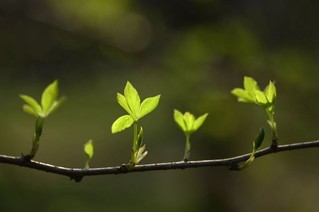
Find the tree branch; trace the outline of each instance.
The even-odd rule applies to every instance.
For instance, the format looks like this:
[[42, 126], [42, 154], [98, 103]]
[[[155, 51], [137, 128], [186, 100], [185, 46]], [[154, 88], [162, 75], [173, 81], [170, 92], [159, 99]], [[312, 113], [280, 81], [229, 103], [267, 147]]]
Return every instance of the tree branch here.
[[[85, 169], [79, 168], [70, 168], [58, 166], [37, 161], [28, 159], [23, 156], [19, 157], [3, 155], [0, 155], [0, 163], [15, 165], [28, 168], [69, 177], [77, 182], [81, 181], [84, 176], [101, 175], [119, 174], [123, 174], [135, 172], [141, 172], [162, 170], [185, 169], [189, 168], [210, 167], [216, 166], [223, 167], [223, 166], [227, 167], [231, 170], [237, 170], [238, 164], [245, 161], [250, 157], [250, 153], [233, 157], [221, 159], [204, 160], [190, 161], [184, 162], [186, 161], [169, 162], [149, 164], [137, 165], [133, 168], [129, 168], [125, 164], [120, 166], [106, 167]], [[302, 149], [319, 147], [319, 141], [302, 142], [284, 145], [278, 145], [276, 148], [272, 147], [268, 147], [256, 152], [255, 156], [256, 158], [265, 156], [274, 153]]]

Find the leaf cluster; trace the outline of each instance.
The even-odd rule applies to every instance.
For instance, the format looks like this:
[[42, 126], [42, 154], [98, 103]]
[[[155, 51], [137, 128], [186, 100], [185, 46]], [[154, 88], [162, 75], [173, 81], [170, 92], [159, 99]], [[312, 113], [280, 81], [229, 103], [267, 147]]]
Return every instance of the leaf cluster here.
[[36, 117], [46, 118], [52, 113], [62, 104], [65, 99], [65, 97], [58, 99], [58, 82], [56, 79], [53, 83], [49, 84], [43, 92], [42, 95], [41, 100], [41, 104], [36, 101], [33, 97], [26, 95], [20, 95], [20, 97], [24, 100], [26, 104], [23, 105], [23, 110], [27, 113], [32, 115]]
[[128, 128], [133, 125], [132, 124], [151, 112], [156, 108], [158, 104], [160, 99], [160, 95], [159, 95], [152, 97], [147, 98], [141, 103], [140, 97], [137, 91], [132, 85], [129, 81], [126, 84], [124, 91], [124, 95], [117, 93], [117, 101], [122, 108], [128, 113], [128, 115], [124, 115], [118, 118], [113, 124], [111, 128], [112, 133], [116, 133], [122, 131], [127, 128]]
[[185, 134], [191, 134], [199, 129], [206, 119], [206, 118], [208, 115], [208, 113], [206, 113], [202, 115], [196, 119], [194, 115], [189, 112], [186, 112], [183, 114], [179, 111], [175, 109], [174, 112], [174, 119], [177, 124], [180, 128]]
[[270, 111], [272, 111], [277, 97], [276, 88], [273, 82], [271, 80], [268, 85], [263, 91], [259, 88], [258, 84], [253, 78], [245, 76], [244, 79], [244, 89], [242, 88], [236, 88], [231, 91], [232, 94], [238, 97], [238, 102], [254, 103], [262, 106], [266, 109]]

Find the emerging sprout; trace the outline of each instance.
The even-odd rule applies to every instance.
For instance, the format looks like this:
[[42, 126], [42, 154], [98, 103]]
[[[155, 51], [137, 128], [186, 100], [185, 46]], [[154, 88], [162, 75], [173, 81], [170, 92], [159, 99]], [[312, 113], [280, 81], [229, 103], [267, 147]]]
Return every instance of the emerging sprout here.
[[266, 113], [267, 113], [268, 119], [267, 121], [271, 129], [272, 133], [272, 145], [273, 147], [277, 147], [277, 140], [278, 142], [277, 133], [277, 128], [275, 120], [275, 104], [277, 96], [276, 88], [273, 82], [270, 81], [268, 85], [264, 90], [265, 91], [261, 91], [257, 83], [253, 78], [245, 76], [244, 79], [244, 89], [242, 88], [236, 88], [231, 91], [231, 93], [237, 97], [239, 102], [253, 103], [262, 106]]
[[26, 158], [30, 159], [34, 157], [39, 147], [40, 135], [41, 137], [44, 120], [51, 114], [64, 102], [65, 98], [65, 97], [58, 99], [58, 82], [56, 79], [54, 82], [48, 85], [45, 89], [42, 94], [41, 101], [41, 105], [33, 98], [27, 95], [20, 95], [20, 97], [24, 100], [26, 104], [23, 105], [23, 109], [25, 112], [34, 116], [37, 118], [35, 126], [35, 130], [34, 135], [32, 141], [32, 148], [29, 155], [26, 156]]
[[90, 160], [93, 158], [94, 152], [94, 148], [93, 141], [91, 138], [84, 146], [84, 152], [87, 158], [84, 168], [87, 169], [89, 169], [89, 164]]
[[111, 129], [112, 133], [116, 133], [121, 131], [134, 125], [134, 131], [133, 144], [131, 153], [131, 157], [129, 162], [129, 166], [134, 166], [140, 162], [148, 153], [145, 149], [145, 145], [143, 145], [143, 128], [138, 126], [138, 120], [151, 112], [156, 108], [158, 104], [160, 99], [160, 95], [155, 96], [147, 98], [141, 103], [140, 97], [137, 91], [130, 82], [127, 82], [124, 91], [124, 95], [117, 93], [117, 100], [119, 104], [128, 114], [120, 117], [113, 123]]
[[185, 151], [183, 159], [184, 161], [188, 161], [190, 153], [191, 147], [190, 140], [190, 136], [193, 132], [197, 131], [202, 124], [203, 124], [206, 119], [206, 118], [208, 115], [208, 113], [206, 113], [202, 115], [196, 119], [194, 115], [188, 112], [187, 112], [183, 114], [179, 111], [175, 109], [174, 112], [174, 119], [177, 124], [184, 133], [186, 137], [186, 142]]

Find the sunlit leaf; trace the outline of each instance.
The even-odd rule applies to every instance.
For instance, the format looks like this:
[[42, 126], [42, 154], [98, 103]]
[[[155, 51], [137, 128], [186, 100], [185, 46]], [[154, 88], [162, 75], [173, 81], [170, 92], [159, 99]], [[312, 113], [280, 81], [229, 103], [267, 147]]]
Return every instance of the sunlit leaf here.
[[208, 115], [208, 113], [206, 113], [196, 119], [193, 126], [192, 130], [194, 131], [198, 130], [199, 127], [203, 124], [206, 119]]
[[274, 84], [270, 81], [268, 86], [265, 88], [265, 92], [268, 102], [273, 103], [275, 102], [276, 96], [276, 88]]
[[66, 97], [63, 97], [58, 100], [53, 102], [49, 110], [47, 111], [46, 116], [47, 116], [52, 113], [62, 105], [62, 104], [66, 99]]
[[255, 93], [256, 90], [260, 90], [257, 83], [253, 78], [245, 76], [244, 79], [244, 88], [248, 93], [251, 97], [254, 97]]
[[[42, 109], [38, 102], [33, 98], [27, 95], [20, 95], [20, 96], [29, 106], [36, 114], [36, 116], [40, 116], [42, 112]], [[30, 109], [26, 109], [27, 111], [31, 111]], [[34, 115], [34, 113], [30, 113], [33, 115]]]
[[122, 107], [123, 108], [131, 115], [132, 115], [132, 112], [130, 108], [127, 103], [125, 96], [121, 95], [123, 94], [117, 93], [117, 100], [118, 102]]
[[116, 133], [121, 131], [125, 129], [130, 127], [134, 122], [134, 120], [131, 115], [124, 115], [120, 117], [112, 124], [111, 131], [112, 129], [112, 133]]
[[187, 131], [184, 121], [184, 117], [182, 113], [179, 111], [175, 109], [174, 112], [174, 119], [175, 121], [182, 130], [182, 131], [186, 132], [184, 131]]
[[129, 81], [128, 81], [125, 87], [124, 91], [124, 95], [126, 99], [126, 101], [133, 114], [132, 114], [134, 118], [137, 118], [138, 113], [140, 106], [140, 99], [139, 95], [137, 91], [132, 85]]
[[89, 160], [92, 159], [92, 158], [94, 154], [94, 148], [93, 141], [91, 138], [84, 146], [84, 151]]
[[24, 106], [23, 104], [23, 111], [31, 115], [33, 115], [37, 117], [40, 115], [33, 109], [35, 108], [33, 108], [29, 105], [25, 104]]
[[243, 89], [239, 88], [236, 88], [232, 90], [231, 93], [236, 96], [238, 97], [238, 101], [241, 102], [250, 102], [254, 103], [255, 102], [255, 98], [251, 97], [248, 93], [248, 92]]
[[186, 131], [189, 132], [191, 132], [193, 130], [193, 126], [195, 122], [195, 116], [192, 114], [188, 112], [187, 111], [184, 115], [184, 122], [186, 127]]
[[160, 95], [156, 95], [158, 96], [146, 98], [142, 103], [140, 107], [139, 114], [138, 118], [141, 118], [151, 112], [156, 108], [158, 104], [160, 99]]
[[255, 91], [257, 103], [262, 104], [267, 104], [268, 102], [264, 92], [257, 90]]
[[53, 83], [49, 84], [43, 92], [42, 94], [41, 103], [43, 112], [45, 113], [49, 110], [56, 99], [58, 95], [58, 82], [56, 79]]

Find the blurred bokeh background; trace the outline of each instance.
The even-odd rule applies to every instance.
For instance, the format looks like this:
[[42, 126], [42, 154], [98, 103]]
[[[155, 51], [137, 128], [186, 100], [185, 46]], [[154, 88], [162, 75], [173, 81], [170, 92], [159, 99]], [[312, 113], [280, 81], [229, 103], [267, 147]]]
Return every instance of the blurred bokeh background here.
[[[229, 157], [249, 152], [251, 148], [251, 142], [261, 126], [266, 126], [266, 116], [261, 109], [249, 104], [239, 104], [230, 93], [231, 88], [242, 86], [243, 76], [252, 76], [260, 82], [262, 88], [271, 80], [277, 81], [278, 97], [276, 112], [280, 143], [288, 143], [318, 139], [319, 77], [318, 67], [319, 43], [318, 12], [319, 6], [317, 1], [249, 1], [193, 0], [180, 1], [128, 0], [63, 0], [0, 0], [0, 154], [17, 155], [29, 152], [35, 119], [24, 113], [21, 108], [23, 103], [18, 95], [23, 93], [39, 98], [44, 87], [55, 79], [59, 80], [61, 94], [68, 98], [64, 105], [46, 121], [39, 151], [35, 159], [53, 164], [70, 167], [82, 167], [84, 163], [83, 145], [90, 137], [94, 140], [96, 151], [90, 167], [119, 165], [128, 161], [131, 145], [132, 129], [112, 136], [110, 128], [114, 120], [126, 112], [116, 103], [116, 92], [122, 92], [127, 79], [137, 88], [142, 98], [162, 94], [160, 105], [155, 111], [141, 120], [145, 133], [145, 140], [149, 154], [142, 163], [173, 161], [182, 160], [185, 138], [174, 122], [172, 116], [174, 108], [184, 111], [190, 111], [197, 116], [206, 112], [210, 114], [202, 128], [192, 136], [192, 146], [191, 159], [197, 160]], [[258, 159], [250, 168], [240, 172], [229, 171], [225, 168], [207, 168], [128, 174], [130, 175], [87, 177], [79, 184], [63, 177], [8, 165], [0, 164], [0, 211], [7, 211], [167, 211], [288, 211], [292, 212], [309, 211], [319, 211], [319, 190], [318, 149], [310, 149], [271, 155]], [[264, 146], [270, 143], [268, 138]]]

